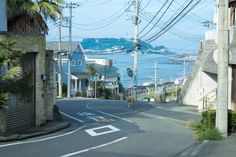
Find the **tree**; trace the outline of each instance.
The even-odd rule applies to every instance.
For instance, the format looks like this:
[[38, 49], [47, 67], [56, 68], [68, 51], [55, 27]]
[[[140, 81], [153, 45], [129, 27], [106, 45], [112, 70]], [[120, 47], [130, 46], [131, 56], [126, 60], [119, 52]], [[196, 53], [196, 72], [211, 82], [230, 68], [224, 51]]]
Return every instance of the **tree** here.
[[96, 70], [93, 65], [94, 64], [88, 64], [87, 63], [86, 68], [88, 71], [90, 76], [89, 83], [89, 88], [91, 85], [91, 78], [95, 76], [96, 74]]
[[48, 27], [45, 20], [50, 19], [54, 21], [55, 21], [59, 13], [60, 15], [61, 13], [61, 7], [60, 7], [63, 2], [63, 0], [7, 0], [7, 9], [8, 29], [9, 32], [26, 33], [27, 33], [48, 34]]

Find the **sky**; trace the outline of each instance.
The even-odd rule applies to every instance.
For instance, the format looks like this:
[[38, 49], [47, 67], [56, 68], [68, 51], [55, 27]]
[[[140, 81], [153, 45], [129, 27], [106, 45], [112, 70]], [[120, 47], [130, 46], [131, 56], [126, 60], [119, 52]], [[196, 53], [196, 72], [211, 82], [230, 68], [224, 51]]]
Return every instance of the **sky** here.
[[[123, 38], [131, 39], [134, 35], [134, 27], [132, 23], [132, 17], [134, 13], [134, 6], [131, 4], [132, 0], [73, 0], [73, 3], [81, 4], [79, 7], [73, 8], [72, 33], [72, 39], [75, 41], [81, 41], [85, 38], [102, 38], [106, 37]], [[208, 28], [204, 27], [202, 22], [207, 21], [213, 21], [216, 0], [201, 0], [199, 4], [168, 31], [157, 39], [150, 43], [154, 46], [158, 46], [163, 45], [173, 51], [181, 53], [192, 53], [196, 52], [196, 46], [198, 42], [204, 38], [204, 34]], [[141, 0], [139, 21], [140, 19], [139, 31], [142, 31], [146, 27], [140, 36], [141, 40], [145, 41], [162, 28], [167, 25], [168, 20], [172, 17], [176, 16], [183, 6], [185, 6], [192, 0], [175, 0], [171, 3], [172, 0]], [[47, 37], [47, 41], [58, 40], [58, 29], [55, 24], [50, 21], [48, 22], [49, 28], [49, 33]], [[62, 40], [68, 40], [68, 36], [69, 28], [62, 28]], [[63, 8], [63, 17], [69, 17], [69, 8]], [[157, 24], [148, 34], [143, 37], [142, 36], [147, 33], [162, 15], [163, 13], [163, 16]], [[149, 21], [153, 18], [163, 5], [164, 7], [163, 8], [152, 22], [148, 25]], [[166, 13], [165, 11], [169, 4], [170, 6]], [[199, 0], [193, 0], [193, 4]], [[65, 2], [70, 2], [69, 0]]]

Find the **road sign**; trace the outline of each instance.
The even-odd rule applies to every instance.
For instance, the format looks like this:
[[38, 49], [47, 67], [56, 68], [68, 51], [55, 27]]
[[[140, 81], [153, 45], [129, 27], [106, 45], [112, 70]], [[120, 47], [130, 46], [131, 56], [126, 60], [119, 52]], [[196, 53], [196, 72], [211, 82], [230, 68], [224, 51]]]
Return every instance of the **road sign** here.
[[131, 68], [127, 68], [127, 73], [129, 77], [133, 77], [133, 70]]

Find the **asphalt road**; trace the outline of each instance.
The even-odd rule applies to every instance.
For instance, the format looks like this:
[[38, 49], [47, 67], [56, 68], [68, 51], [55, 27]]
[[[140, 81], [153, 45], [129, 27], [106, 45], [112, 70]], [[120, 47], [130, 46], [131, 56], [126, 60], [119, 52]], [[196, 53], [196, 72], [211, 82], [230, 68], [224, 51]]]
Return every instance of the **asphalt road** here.
[[184, 123], [189, 119], [198, 119], [200, 115], [180, 110], [173, 110], [169, 108], [156, 107], [145, 103], [141, 103], [137, 104], [133, 107], [128, 108], [126, 102], [118, 101], [113, 101], [81, 99], [68, 99], [66, 100], [59, 100], [57, 103], [65, 120], [72, 122], [72, 126], [69, 128], [53, 134], [16, 142], [2, 143], [0, 145], [0, 157], [68, 157], [72, 156], [79, 157], [172, 157], [185, 149], [193, 143], [192, 136], [192, 131]]

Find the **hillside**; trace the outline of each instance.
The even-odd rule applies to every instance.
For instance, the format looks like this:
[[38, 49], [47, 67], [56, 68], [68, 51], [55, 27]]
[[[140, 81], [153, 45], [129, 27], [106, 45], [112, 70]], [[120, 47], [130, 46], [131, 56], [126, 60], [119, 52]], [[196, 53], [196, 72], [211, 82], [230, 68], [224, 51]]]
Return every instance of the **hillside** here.
[[[119, 38], [84, 38], [81, 43], [86, 52], [95, 53], [111, 53], [122, 52], [126, 52], [128, 53], [133, 51], [133, 40], [131, 39]], [[154, 47], [150, 44], [146, 43], [142, 41], [139, 41], [139, 48], [140, 52], [145, 53], [165, 53], [169, 54], [172, 53], [166, 47], [162, 46], [158, 46]]]

